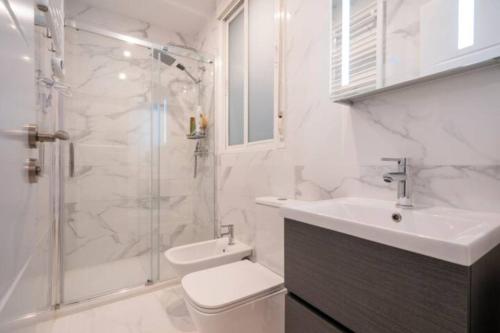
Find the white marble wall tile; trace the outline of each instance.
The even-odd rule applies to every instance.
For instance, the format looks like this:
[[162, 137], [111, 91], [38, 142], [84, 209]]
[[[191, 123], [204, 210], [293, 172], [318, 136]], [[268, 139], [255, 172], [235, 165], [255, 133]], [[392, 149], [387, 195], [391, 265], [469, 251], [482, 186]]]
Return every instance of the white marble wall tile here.
[[352, 106], [352, 130], [356, 140], [356, 148], [360, 163], [365, 165], [376, 164], [381, 152], [386, 151], [386, 155], [400, 156], [405, 155], [412, 157], [417, 164], [436, 165], [483, 165], [498, 164], [500, 159], [500, 151], [497, 146], [499, 136], [493, 124], [500, 121], [500, 115], [497, 111], [500, 104], [498, 97], [500, 67], [496, 66], [462, 74], [456, 76], [371, 98]]
[[489, 165], [485, 166], [469, 165], [440, 165], [435, 166], [424, 166], [420, 168], [416, 168], [414, 180], [415, 184], [415, 197], [418, 202], [428, 205], [438, 205], [449, 206], [462, 209], [497, 212], [500, 212], [498, 201], [500, 197], [500, 165]]
[[219, 192], [217, 200], [218, 210], [218, 222], [221, 224], [233, 224], [235, 228], [235, 235], [239, 240], [253, 246], [255, 240], [255, 233], [256, 227], [255, 220], [256, 216], [254, 201], [254, 197], [246, 195], [227, 194], [224, 192]]
[[169, 31], [165, 31], [165, 29], [155, 26], [148, 22], [141, 21], [133, 18], [124, 16], [107, 10], [99, 9], [78, 1], [68, 1], [65, 9], [67, 18], [80, 22], [96, 26], [112, 31], [159, 43], [166, 45], [169, 41], [177, 44], [186, 45], [190, 45], [195, 36], [186, 36], [177, 32]]
[[[384, 184], [381, 175], [394, 168], [393, 164], [380, 161], [382, 157], [411, 157], [413, 182], [413, 195], [417, 204], [434, 205], [499, 212], [500, 151], [497, 144], [500, 140], [500, 133], [495, 125], [500, 122], [500, 79], [500, 67], [493, 66], [371, 97], [351, 106], [333, 104], [329, 98], [329, 17], [330, 1], [286, 0], [286, 47], [285, 51], [286, 73], [286, 110], [285, 117], [286, 145], [276, 160], [262, 158], [263, 152], [252, 152], [218, 155], [217, 206], [219, 223], [235, 223], [237, 238], [252, 243], [255, 238], [256, 218], [254, 200], [259, 195], [286, 195], [305, 200], [315, 200], [347, 196], [357, 196], [395, 200], [396, 189], [394, 184]], [[410, 33], [402, 30], [419, 31], [410, 24], [415, 21], [408, 18], [405, 22], [392, 20], [390, 31], [402, 52], [410, 52], [415, 44]], [[414, 2], [393, 1], [388, 14], [393, 16], [396, 11], [407, 11], [409, 16]], [[218, 31], [207, 25], [206, 32], [216, 36]]]

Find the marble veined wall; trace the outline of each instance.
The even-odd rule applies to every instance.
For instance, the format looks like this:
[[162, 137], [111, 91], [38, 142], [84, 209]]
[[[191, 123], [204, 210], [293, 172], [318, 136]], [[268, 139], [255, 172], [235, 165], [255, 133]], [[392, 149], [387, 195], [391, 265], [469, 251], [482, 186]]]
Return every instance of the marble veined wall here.
[[[151, 250], [151, 229], [155, 238], [159, 234], [159, 249], [163, 251], [172, 246], [207, 239], [213, 236], [214, 186], [214, 168], [212, 126], [209, 130], [209, 139], [203, 140], [203, 150], [207, 152], [198, 158], [198, 176], [193, 178], [195, 141], [186, 139], [190, 116], [194, 114], [198, 99], [198, 87], [181, 70], [151, 61], [151, 50], [87, 32], [66, 28], [67, 72], [73, 95], [65, 101], [66, 126], [72, 133], [75, 147], [76, 165], [75, 176], [67, 178], [66, 194], [65, 265], [68, 270], [100, 265], [137, 256], [148, 257]], [[112, 31], [164, 44], [169, 42], [192, 47], [195, 37], [163, 30], [150, 24], [70, 1], [67, 11], [68, 18]], [[200, 87], [202, 108], [213, 125], [213, 67], [185, 57], [177, 58], [195, 76], [204, 78]], [[161, 255], [161, 278], [173, 277]], [[154, 87], [154, 101], [159, 104], [151, 111], [152, 87]], [[143, 264], [148, 271], [149, 260], [143, 260]], [[159, 207], [156, 203], [155, 195], [159, 195]]]
[[219, 223], [235, 223], [236, 236], [243, 241], [254, 243], [257, 216], [254, 197], [268, 195], [286, 196], [306, 200], [316, 200], [347, 196], [360, 196], [395, 201], [396, 189], [394, 184], [384, 184], [381, 174], [395, 167], [391, 163], [381, 162], [379, 158], [406, 156], [412, 159], [413, 193], [416, 204], [445, 206], [474, 210], [500, 212], [500, 132], [497, 127], [500, 122], [500, 67], [489, 67], [371, 97], [352, 106], [333, 104], [329, 98], [329, 32], [330, 0], [286, 0], [286, 44], [285, 55], [286, 79], [285, 148], [266, 151], [218, 154], [217, 208]]

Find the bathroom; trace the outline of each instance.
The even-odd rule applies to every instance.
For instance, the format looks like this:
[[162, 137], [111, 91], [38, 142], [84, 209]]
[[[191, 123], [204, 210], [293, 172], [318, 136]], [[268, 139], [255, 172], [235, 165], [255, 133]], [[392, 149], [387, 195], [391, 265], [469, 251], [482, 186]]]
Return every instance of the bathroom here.
[[2, 181], [0, 203], [0, 332], [20, 333], [134, 332], [145, 333], [450, 332], [500, 332], [500, 130], [500, 40], [498, 36], [500, 4], [497, 0], [71, 0], [5, 0], [0, 3], [2, 47], [0, 66], [5, 83], [1, 85], [0, 140]]

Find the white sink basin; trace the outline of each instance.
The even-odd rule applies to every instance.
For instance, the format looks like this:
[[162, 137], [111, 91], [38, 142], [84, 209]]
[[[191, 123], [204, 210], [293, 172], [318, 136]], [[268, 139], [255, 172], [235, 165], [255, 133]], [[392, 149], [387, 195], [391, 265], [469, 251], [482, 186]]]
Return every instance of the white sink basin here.
[[238, 261], [244, 259], [252, 254], [252, 248], [245, 244], [235, 240], [233, 245], [228, 245], [228, 238], [220, 238], [212, 240], [190, 244], [169, 249], [164, 254], [168, 261], [180, 277], [193, 272]]
[[[281, 208], [282, 215], [287, 218], [387, 245], [410, 251], [465, 266], [470, 266], [476, 261], [500, 243], [500, 214], [474, 212], [440, 207], [405, 209], [396, 208], [394, 202], [359, 198], [341, 198], [329, 200], [287, 205]], [[402, 218], [399, 223], [395, 222], [391, 216], [395, 213], [399, 213]]]

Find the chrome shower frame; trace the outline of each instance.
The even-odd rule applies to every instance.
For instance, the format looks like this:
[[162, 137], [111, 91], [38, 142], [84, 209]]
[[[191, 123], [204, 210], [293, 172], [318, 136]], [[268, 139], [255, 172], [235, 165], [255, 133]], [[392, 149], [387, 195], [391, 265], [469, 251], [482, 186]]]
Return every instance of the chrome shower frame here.
[[203, 52], [195, 51], [192, 47], [177, 45], [179, 44], [168, 43], [165, 45], [155, 43], [138, 38], [100, 28], [90, 25], [78, 22], [74, 20], [65, 20], [65, 27], [70, 27], [76, 30], [84, 31], [115, 39], [136, 45], [145, 47], [151, 49], [163, 51], [167, 52], [178, 57], [182, 57], [209, 64], [213, 64], [214, 60], [212, 56]]

